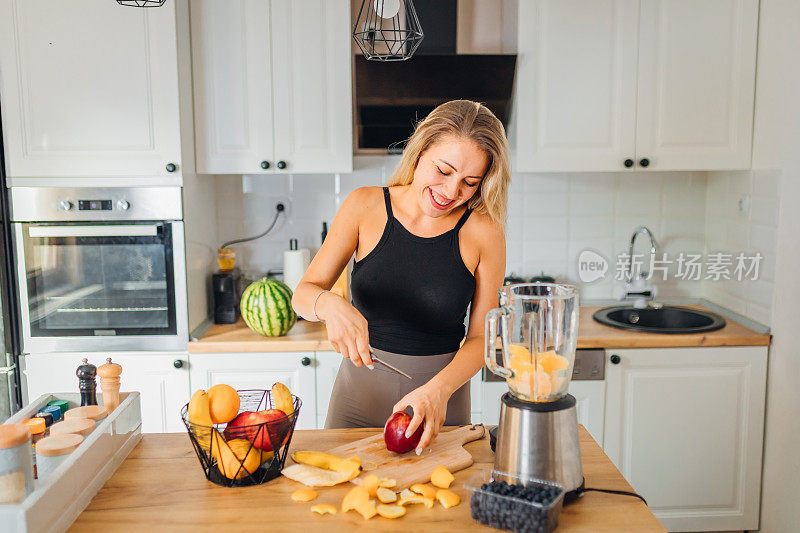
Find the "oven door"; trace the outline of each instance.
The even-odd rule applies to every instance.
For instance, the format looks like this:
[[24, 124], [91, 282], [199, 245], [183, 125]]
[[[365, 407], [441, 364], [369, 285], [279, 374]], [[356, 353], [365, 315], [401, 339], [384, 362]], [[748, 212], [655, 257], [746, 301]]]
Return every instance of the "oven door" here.
[[28, 353], [63, 351], [148, 350], [184, 350], [188, 343], [183, 235], [183, 222], [164, 221], [134, 223], [15, 223], [19, 262], [20, 301], [23, 330], [23, 350]]

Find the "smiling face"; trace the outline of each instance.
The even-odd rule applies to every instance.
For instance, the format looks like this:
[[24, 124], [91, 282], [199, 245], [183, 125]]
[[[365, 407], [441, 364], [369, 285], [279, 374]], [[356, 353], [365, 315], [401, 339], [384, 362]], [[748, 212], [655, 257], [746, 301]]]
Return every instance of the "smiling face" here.
[[412, 185], [422, 210], [426, 215], [436, 218], [446, 216], [459, 206], [470, 200], [477, 190], [489, 166], [489, 155], [472, 140], [458, 137], [446, 137], [435, 143], [421, 155], [414, 173]]

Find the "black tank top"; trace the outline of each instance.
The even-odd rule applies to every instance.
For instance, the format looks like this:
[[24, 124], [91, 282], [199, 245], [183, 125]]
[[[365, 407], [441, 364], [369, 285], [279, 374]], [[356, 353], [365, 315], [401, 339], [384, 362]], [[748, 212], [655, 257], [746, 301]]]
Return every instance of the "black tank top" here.
[[393, 215], [388, 187], [383, 189], [388, 219], [379, 243], [366, 257], [354, 263], [351, 278], [351, 291], [354, 305], [367, 320], [370, 344], [374, 348], [400, 354], [422, 356], [456, 352], [465, 334], [464, 322], [467, 308], [473, 299], [476, 283], [474, 275], [467, 269], [460, 254], [458, 233], [472, 211], [468, 208], [453, 229], [435, 237], [427, 238], [417, 236], [408, 231]]

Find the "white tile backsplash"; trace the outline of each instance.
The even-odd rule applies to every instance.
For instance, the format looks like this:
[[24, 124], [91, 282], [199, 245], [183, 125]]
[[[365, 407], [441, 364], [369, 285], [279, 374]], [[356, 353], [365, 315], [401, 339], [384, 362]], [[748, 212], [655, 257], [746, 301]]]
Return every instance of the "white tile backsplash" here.
[[742, 171], [709, 172], [706, 207], [706, 225], [705, 238], [707, 251], [723, 251], [735, 254], [742, 252], [749, 254], [757, 252], [763, 256], [759, 268], [758, 279], [754, 281], [739, 281], [735, 279], [724, 281], [704, 280], [702, 293], [705, 297], [759, 322], [769, 325], [774, 294], [774, 268], [777, 249], [777, 224], [779, 208], [780, 173], [774, 170]]
[[[762, 251], [761, 280], [756, 285], [672, 280], [658, 283], [660, 297], [706, 297], [762, 322], [769, 312], [774, 265], [779, 176], [775, 171], [746, 172], [646, 172], [546, 174], [513, 174], [510, 188], [507, 227], [507, 272], [529, 276], [544, 272], [577, 284], [577, 257], [583, 249], [593, 249], [611, 262], [606, 279], [582, 287], [582, 298], [612, 298], [617, 253], [626, 252], [632, 232], [639, 225], [647, 225], [654, 233], [662, 250], [674, 259], [679, 252], [732, 251]], [[399, 161], [399, 156], [359, 156], [354, 159], [354, 172], [343, 174], [251, 176], [217, 176], [216, 182], [219, 234], [225, 240], [261, 233], [272, 220], [274, 204], [282, 200], [287, 206], [287, 214], [271, 234], [253, 243], [237, 245], [238, 264], [248, 270], [260, 272], [282, 267], [282, 254], [291, 238], [297, 238], [301, 246], [319, 249], [322, 220], [330, 224], [341, 202], [357, 187], [385, 185]], [[749, 197], [750, 215], [738, 211], [738, 198]], [[637, 240], [637, 253], [647, 252], [646, 239]]]

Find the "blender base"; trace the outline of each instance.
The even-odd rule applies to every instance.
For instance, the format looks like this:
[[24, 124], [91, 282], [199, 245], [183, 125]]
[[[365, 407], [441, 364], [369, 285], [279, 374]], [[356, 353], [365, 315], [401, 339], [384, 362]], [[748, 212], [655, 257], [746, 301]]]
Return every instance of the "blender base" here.
[[566, 493], [578, 492], [584, 485], [581, 462], [575, 398], [569, 394], [555, 402], [526, 402], [518, 399], [506, 392], [501, 399], [500, 423], [498, 427], [494, 466], [496, 470], [514, 475], [552, 481], [562, 485]]

